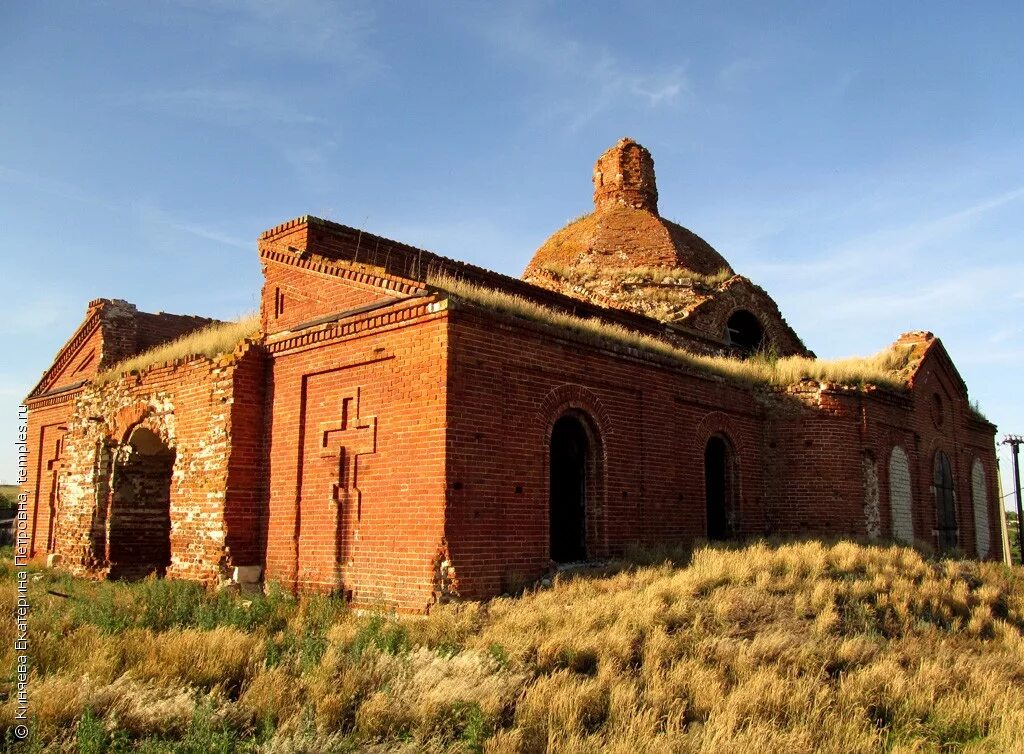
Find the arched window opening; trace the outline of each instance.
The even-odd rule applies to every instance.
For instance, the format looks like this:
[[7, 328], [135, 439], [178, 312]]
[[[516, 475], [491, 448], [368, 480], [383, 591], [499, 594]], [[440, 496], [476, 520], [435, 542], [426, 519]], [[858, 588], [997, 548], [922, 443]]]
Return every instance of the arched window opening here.
[[912, 507], [912, 488], [909, 459], [904, 449], [898, 445], [893, 447], [890, 455], [888, 480], [889, 484], [889, 493], [892, 523], [892, 535], [895, 540], [911, 544], [914, 540], [914, 533]]
[[949, 460], [945, 453], [938, 451], [935, 458], [933, 481], [937, 519], [937, 526], [938, 546], [940, 551], [947, 551], [957, 547], [958, 541], [958, 531], [956, 517], [954, 486], [951, 468]]
[[976, 550], [979, 558], [984, 559], [988, 557], [991, 547], [991, 537], [989, 519], [989, 508], [988, 485], [983, 463], [980, 459], [975, 459], [972, 468], [972, 493], [974, 513]]
[[862, 476], [864, 503], [865, 530], [869, 539], [878, 539], [881, 535], [880, 493], [878, 467], [874, 454], [870, 451], [865, 451], [862, 455]]
[[551, 433], [549, 466], [550, 480], [549, 491], [550, 557], [554, 562], [564, 563], [585, 560], [587, 556], [586, 529], [588, 488], [592, 485], [593, 453], [593, 444], [581, 419], [574, 414], [566, 414], [555, 422]]
[[170, 534], [170, 492], [175, 452], [150, 430], [140, 426], [133, 431], [128, 442], [116, 451], [112, 476], [110, 510], [108, 525], [108, 556], [111, 578], [126, 579], [139, 579], [154, 573], [162, 577], [171, 561]]
[[714, 541], [726, 540], [735, 536], [737, 529], [736, 521], [734, 456], [728, 443], [723, 437], [715, 436], [709, 439], [705, 452], [705, 484], [707, 539]]
[[727, 321], [726, 338], [728, 343], [745, 354], [749, 355], [757, 352], [762, 349], [764, 342], [764, 332], [760, 322], [754, 314], [746, 310], [739, 310], [732, 314]]

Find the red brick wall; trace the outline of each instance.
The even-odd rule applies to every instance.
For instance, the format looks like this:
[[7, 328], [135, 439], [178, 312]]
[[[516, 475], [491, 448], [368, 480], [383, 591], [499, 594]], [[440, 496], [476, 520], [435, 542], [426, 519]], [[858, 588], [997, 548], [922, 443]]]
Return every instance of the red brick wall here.
[[268, 262], [264, 264], [264, 281], [261, 300], [261, 320], [266, 332], [273, 333], [283, 331], [326, 315], [343, 312], [388, 298], [387, 294], [368, 284], [357, 284], [323, 273], [300, 268], [291, 265]]
[[60, 463], [61, 449], [66, 426], [73, 407], [74, 393], [31, 402], [28, 421], [28, 456], [27, 479], [22, 489], [28, 493], [27, 507], [30, 531], [30, 556], [39, 556], [49, 552], [49, 543], [52, 536], [52, 512], [58, 501], [56, 478]]
[[447, 536], [462, 595], [470, 597], [491, 596], [548, 568], [548, 457], [551, 426], [564, 410], [578, 409], [590, 416], [601, 441], [602, 484], [587, 536], [590, 554], [596, 558], [621, 553], [628, 543], [687, 543], [705, 535], [703, 456], [707, 437], [725, 432], [738, 452], [738, 501], [741, 532], [760, 530], [761, 477], [759, 408], [750, 393], [717, 380], [681, 374], [677, 369], [554, 338], [543, 327], [497, 319], [467, 308], [452, 312], [449, 431]]
[[386, 605], [408, 610], [424, 610], [435, 597], [435, 572], [443, 550], [446, 371], [446, 314], [422, 298], [298, 338], [269, 340], [268, 348], [273, 358], [268, 404], [273, 411], [266, 457], [270, 473], [266, 559], [267, 579], [314, 589], [341, 590], [362, 606]]
[[[863, 454], [875, 459], [879, 491], [878, 510], [871, 512], [881, 525], [881, 536], [892, 536], [887, 463], [893, 437], [919, 437], [922, 448], [943, 441], [954, 464], [963, 551], [975, 554], [969, 469], [974, 457], [981, 457], [988, 474], [991, 542], [999, 543], [992, 428], [970, 419], [964, 398], [951, 399], [950, 415], [941, 431], [927, 431], [926, 378], [910, 397], [880, 391], [864, 396], [856, 390], [814, 390], [806, 394], [764, 395], [627, 356], [559, 339], [543, 327], [463, 307], [452, 311], [448, 423], [448, 510], [446, 535], [462, 596], [487, 597], [543, 572], [548, 566], [548, 445], [552, 423], [567, 409], [586, 411], [600, 436], [603, 477], [587, 537], [592, 558], [620, 553], [630, 542], [688, 544], [705, 536], [704, 449], [712, 434], [727, 437], [736, 454], [738, 525], [740, 535], [868, 535]], [[934, 545], [934, 497], [930, 489], [932, 450], [916, 451], [912, 440], [915, 525]], [[996, 543], [988, 557], [999, 557]]]
[[[942, 449], [951, 461], [955, 486], [960, 549], [969, 556], [977, 556], [971, 477], [972, 464], [976, 458], [982, 461], [986, 476], [991, 547], [987, 558], [998, 559], [1000, 543], [993, 426], [973, 418], [966, 398], [958, 389], [954, 379], [931, 361], [925, 361], [918, 373], [913, 390], [902, 395], [880, 390], [863, 393], [855, 389], [810, 387], [770, 401], [765, 428], [765, 531], [789, 534], [833, 535], [840, 534], [868, 536], [863, 469], [865, 454], [875, 462], [879, 491], [877, 517], [881, 538], [894, 537], [888, 462], [894, 446], [901, 446], [909, 458], [912, 493], [912, 516], [915, 542], [934, 549], [938, 543], [935, 533], [937, 518], [932, 478], [935, 451]], [[943, 395], [946, 416], [941, 426], [932, 421], [932, 394], [938, 389]]]
[[230, 399], [229, 429], [231, 438], [229, 447], [224, 516], [226, 528], [225, 543], [230, 554], [230, 565], [262, 565], [265, 543], [265, 514], [269, 472], [265, 456], [266, 448], [265, 439], [269, 424], [266, 412], [267, 386], [270, 374], [269, 361], [261, 348], [249, 348], [236, 363], [233, 370], [233, 390]]

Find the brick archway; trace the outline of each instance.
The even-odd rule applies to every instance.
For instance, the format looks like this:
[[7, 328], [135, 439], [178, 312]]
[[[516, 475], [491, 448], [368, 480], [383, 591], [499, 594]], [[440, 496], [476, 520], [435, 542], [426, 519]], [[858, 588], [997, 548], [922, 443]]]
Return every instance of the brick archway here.
[[733, 419], [723, 412], [712, 412], [703, 417], [695, 432], [695, 451], [703, 465], [705, 526], [708, 538], [715, 540], [730, 539], [741, 534], [743, 518], [742, 501], [743, 458], [746, 454], [739, 440], [741, 436]]
[[157, 434], [142, 423], [131, 430], [125, 442], [117, 449], [113, 463], [107, 531], [107, 559], [110, 565], [109, 576], [113, 578], [135, 579], [154, 574], [162, 577], [171, 563], [171, 525], [170, 506], [172, 477], [176, 454]]
[[[547, 484], [549, 550], [554, 561], [586, 559], [604, 556], [607, 552], [606, 509], [607, 442], [610, 432], [609, 418], [598, 396], [584, 386], [567, 384], [551, 390], [545, 398], [537, 415], [545, 461], [544, 467]], [[579, 482], [581, 499], [567, 503], [581, 506], [579, 521], [570, 516], [568, 525], [557, 513], [564, 500], [555, 500], [569, 486]], [[582, 526], [582, 542], [562, 547], [555, 539], [563, 536], [574, 537], [575, 533], [561, 531], [566, 527], [575, 526]], [[564, 469], [565, 464], [576, 465], [575, 469]]]
[[554, 423], [561, 414], [571, 409], [578, 409], [592, 416], [604, 441], [612, 436], [613, 426], [605, 407], [597, 394], [582, 385], [567, 383], [550, 390], [542, 401], [537, 414], [540, 425], [544, 427], [548, 441]]
[[158, 415], [146, 402], [136, 402], [120, 409], [107, 423], [105, 436], [97, 442], [97, 506], [90, 536], [92, 557], [106, 567], [108, 576], [117, 579], [136, 579], [152, 574], [163, 576], [171, 564], [171, 489], [177, 455], [173, 432], [166, 416]]

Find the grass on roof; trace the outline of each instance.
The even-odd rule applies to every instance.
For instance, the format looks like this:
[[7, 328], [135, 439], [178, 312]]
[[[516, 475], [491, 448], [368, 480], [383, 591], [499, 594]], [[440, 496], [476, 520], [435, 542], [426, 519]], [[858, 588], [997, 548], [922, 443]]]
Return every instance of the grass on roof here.
[[905, 389], [906, 382], [902, 373], [909, 365], [912, 357], [912, 348], [908, 346], [891, 347], [871, 356], [826, 360], [795, 356], [774, 359], [767, 356], [758, 356], [745, 360], [721, 356], [707, 356], [692, 353], [658, 338], [633, 331], [623, 326], [594, 319], [587, 319], [557, 311], [515, 295], [478, 286], [446, 276], [432, 276], [427, 283], [454, 296], [485, 308], [559, 328], [597, 346], [615, 345], [641, 350], [674, 360], [683, 366], [745, 384], [783, 387], [796, 384], [805, 379], [851, 386], [873, 385], [894, 389]]
[[258, 314], [250, 314], [237, 321], [212, 324], [192, 332], [177, 339], [163, 344], [114, 365], [98, 375], [97, 380], [100, 384], [114, 380], [124, 373], [143, 370], [149, 367], [193, 356], [213, 357], [230, 352], [244, 339], [258, 333], [260, 326]]
[[589, 287], [595, 283], [603, 287], [610, 283], [622, 285], [703, 285], [713, 288], [736, 276], [730, 269], [723, 268], [711, 275], [704, 275], [684, 267], [669, 268], [652, 266], [628, 267], [610, 267], [593, 264], [586, 264], [572, 267], [563, 265], [549, 264], [542, 268], [554, 276], [562, 279], [569, 283]]
[[591, 262], [576, 266], [546, 265], [542, 270], [559, 283], [585, 295], [595, 296], [600, 300], [614, 301], [616, 305], [664, 322], [675, 322], [685, 317], [713, 291], [720, 290], [727, 281], [735, 277], [731, 270], [724, 268], [711, 275], [704, 275], [683, 267], [624, 267], [602, 266]]

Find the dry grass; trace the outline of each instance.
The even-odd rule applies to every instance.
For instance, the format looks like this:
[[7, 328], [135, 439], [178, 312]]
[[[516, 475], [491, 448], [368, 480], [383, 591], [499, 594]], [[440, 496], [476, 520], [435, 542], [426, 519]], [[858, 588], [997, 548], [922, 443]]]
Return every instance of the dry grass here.
[[97, 376], [97, 382], [102, 383], [111, 381], [123, 374], [193, 356], [206, 356], [210, 358], [233, 351], [236, 346], [246, 338], [255, 336], [259, 331], [260, 324], [258, 315], [251, 314], [237, 321], [212, 324], [114, 365]]
[[433, 277], [427, 283], [458, 298], [492, 310], [559, 328], [587, 342], [600, 346], [611, 345], [635, 349], [669, 358], [689, 368], [745, 384], [785, 387], [806, 380], [852, 386], [874, 385], [895, 389], [906, 388], [906, 370], [910, 367], [913, 349], [906, 346], [888, 348], [872, 356], [827, 360], [795, 356], [778, 359], [760, 357], [744, 360], [693, 354], [660, 339], [635, 332], [622, 326], [560, 312], [515, 295], [474, 285], [449, 277]]
[[[34, 751], [263, 752], [377, 751], [522, 752], [1007, 752], [1024, 751], [1024, 571], [996, 564], [929, 560], [910, 548], [801, 542], [698, 549], [686, 565], [610, 566], [603, 575], [559, 575], [550, 588], [530, 590], [522, 597], [440, 607], [425, 619], [353, 615], [338, 601], [318, 596], [298, 603], [278, 593], [248, 601], [200, 593], [194, 585], [152, 582], [129, 586], [84, 582], [45, 574], [32, 584]], [[2, 661], [12, 667], [12, 623], [6, 620], [0, 628]], [[0, 718], [4, 730], [14, 723], [8, 678]], [[12, 577], [0, 589], [8, 603], [14, 598]]]
[[619, 285], [701, 285], [711, 288], [715, 288], [736, 275], [724, 267], [713, 275], [702, 275], [687, 268], [645, 267], [634, 267], [618, 268], [593, 265], [582, 265], [571, 267], [550, 264], [545, 266], [544, 270], [570, 284], [578, 284], [583, 286], [610, 281]]
[[713, 275], [702, 275], [685, 268], [643, 267], [619, 268], [585, 264], [574, 267], [547, 265], [543, 271], [558, 282], [559, 286], [571, 290], [573, 294], [600, 303], [612, 302], [615, 306], [628, 309], [665, 322], [681, 321], [697, 306], [722, 287], [723, 283], [736, 276], [726, 268]]

